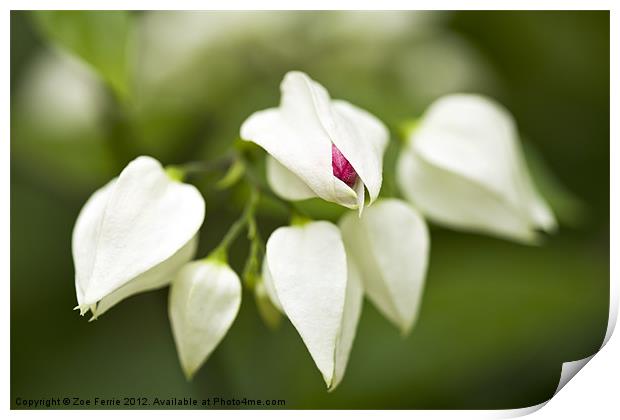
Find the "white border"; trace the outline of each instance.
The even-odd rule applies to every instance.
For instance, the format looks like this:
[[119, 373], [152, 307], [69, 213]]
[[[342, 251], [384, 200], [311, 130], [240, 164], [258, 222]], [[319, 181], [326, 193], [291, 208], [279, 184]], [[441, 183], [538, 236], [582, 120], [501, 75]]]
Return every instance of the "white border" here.
[[[3, 35], [0, 51], [5, 60], [1, 68], [3, 100], [1, 104], [3, 133], [0, 154], [0, 188], [2, 200], [0, 229], [0, 266], [5, 273], [4, 282], [5, 286], [2, 331], [6, 340], [10, 335], [9, 313], [10, 297], [10, 238], [9, 186], [10, 182], [10, 115], [10, 10], [33, 9], [119, 9], [138, 10], [145, 9], [228, 10], [257, 9], [257, 5], [266, 10], [343, 9], [374, 10], [459, 10], [463, 9], [518, 10], [577, 9], [582, 10], [611, 10], [611, 116], [618, 116], [618, 85], [612, 76], [619, 74], [618, 57], [618, 18], [616, 2], [609, 0], [576, 1], [572, 0], [540, 1], [533, 0], [475, 1], [440, 0], [434, 1], [407, 1], [385, 0], [373, 2], [330, 0], [298, 1], [294, 2], [264, 0], [259, 3], [247, 0], [213, 1], [184, 0], [168, 1], [160, 0], [148, 1], [126, 0], [88, 1], [72, 0], [55, 1], [33, 0], [18, 1], [5, 1], [0, 27]], [[404, 418], [501, 418], [518, 416], [534, 412], [533, 419], [583, 419], [586, 415], [595, 418], [611, 418], [610, 414], [619, 412], [617, 388], [620, 371], [620, 340], [611, 335], [616, 322], [618, 309], [618, 285], [620, 274], [616, 260], [611, 258], [611, 288], [610, 319], [604, 347], [579, 374], [579, 380], [571, 381], [541, 410], [544, 405], [516, 410], [460, 411], [400, 411], [378, 412], [334, 411], [329, 412], [295, 411], [297, 418], [314, 418], [318, 415], [334, 414], [340, 417], [371, 417], [387, 415]], [[1, 351], [5, 365], [2, 386], [5, 411], [10, 407], [9, 345], [7, 339]], [[620, 146], [617, 141], [611, 141], [611, 185], [618, 185]], [[610, 256], [620, 256], [618, 245], [620, 229], [616, 218], [611, 217]], [[147, 416], [151, 418], [167, 418], [173, 413], [162, 411], [123, 412], [115, 411], [113, 416]], [[260, 419], [284, 418], [290, 416], [290, 411], [253, 411], [250, 416]], [[53, 418], [84, 417], [83, 412], [46, 411], [45, 415]], [[611, 188], [611, 215], [620, 214], [618, 191]], [[566, 378], [570, 370], [584, 365], [578, 362], [564, 363], [562, 376]], [[245, 415], [245, 411], [219, 411], [216, 415], [227, 418]], [[9, 414], [16, 417], [30, 417], [40, 413], [31, 411], [13, 411]], [[89, 418], [103, 418], [111, 415], [106, 410], [88, 412]], [[618, 139], [618, 123], [612, 117], [610, 139]], [[205, 417], [205, 411], [183, 411], [186, 416]]]

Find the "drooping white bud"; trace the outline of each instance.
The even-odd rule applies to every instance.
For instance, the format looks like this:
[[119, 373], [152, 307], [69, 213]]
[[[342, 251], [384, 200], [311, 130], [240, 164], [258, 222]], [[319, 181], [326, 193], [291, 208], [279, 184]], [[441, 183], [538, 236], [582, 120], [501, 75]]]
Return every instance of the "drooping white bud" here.
[[557, 227], [553, 213], [536, 189], [531, 179], [523, 156], [515, 123], [508, 111], [490, 99], [474, 95], [452, 95], [438, 99], [426, 112], [419, 125], [412, 133], [407, 147], [400, 156], [397, 168], [397, 180], [404, 195], [427, 217], [434, 222], [458, 229], [487, 233], [524, 242], [536, 242], [539, 230], [552, 231]]
[[224, 262], [210, 258], [205, 260], [194, 261], [186, 265], [180, 270], [172, 283], [169, 296], [169, 316], [180, 362], [186, 376], [189, 380], [206, 360], [227, 333], [237, 315], [241, 302], [241, 283], [236, 273]]
[[359, 218], [353, 212], [344, 216], [340, 223], [343, 238], [348, 255], [358, 267], [365, 293], [378, 309], [382, 313], [405, 334], [412, 328], [418, 312], [424, 287], [430, 246], [430, 239], [425, 220], [408, 204], [398, 199], [380, 199]]
[[282, 227], [273, 232], [267, 243], [266, 256], [263, 269], [265, 288], [275, 306], [282, 310], [297, 330], [326, 382], [328, 389], [333, 390], [342, 380], [354, 338], [361, 311], [362, 299], [362, 290], [357, 271], [348, 260], [338, 228], [330, 222], [310, 222], [300, 226]]
[[174, 274], [181, 266], [192, 258], [195, 250], [195, 237], [204, 219], [205, 205], [202, 196], [194, 186], [171, 179], [156, 159], [142, 156], [130, 162], [120, 175], [92, 195], [80, 212], [73, 231], [72, 246], [76, 274], [75, 282], [78, 305], [82, 314], [91, 309], [95, 318], [126, 297], [144, 291], [164, 286], [170, 282]]

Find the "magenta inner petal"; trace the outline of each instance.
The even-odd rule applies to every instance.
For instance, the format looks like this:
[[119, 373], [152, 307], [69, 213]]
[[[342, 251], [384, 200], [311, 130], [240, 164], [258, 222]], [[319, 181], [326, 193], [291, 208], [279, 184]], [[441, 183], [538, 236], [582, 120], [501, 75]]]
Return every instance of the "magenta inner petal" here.
[[336, 146], [332, 142], [332, 163], [333, 175], [345, 183], [352, 188], [357, 180], [357, 174], [353, 167]]

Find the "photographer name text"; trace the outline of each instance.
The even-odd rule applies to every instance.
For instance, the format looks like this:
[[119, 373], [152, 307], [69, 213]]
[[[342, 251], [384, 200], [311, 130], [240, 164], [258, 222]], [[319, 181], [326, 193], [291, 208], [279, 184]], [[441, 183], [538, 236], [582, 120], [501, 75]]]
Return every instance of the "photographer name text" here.
[[185, 397], [178, 398], [174, 397], [137, 397], [103, 398], [96, 397], [92, 398], [68, 397], [43, 398], [35, 399], [17, 397], [15, 400], [15, 408], [30, 409], [63, 408], [68, 408], [72, 407], [79, 408], [99, 407], [97, 408], [114, 407], [192, 407], [199, 408], [204, 407], [219, 408], [240, 406], [238, 407], [282, 407], [286, 405], [286, 401], [282, 399], [263, 399], [211, 397], [200, 399]]

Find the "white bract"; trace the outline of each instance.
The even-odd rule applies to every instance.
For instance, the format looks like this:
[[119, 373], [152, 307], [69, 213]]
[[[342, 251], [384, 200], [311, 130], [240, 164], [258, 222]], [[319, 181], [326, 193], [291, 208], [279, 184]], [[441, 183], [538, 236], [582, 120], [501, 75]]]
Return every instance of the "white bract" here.
[[524, 242], [536, 242], [539, 230], [552, 231], [557, 227], [554, 215], [533, 184], [524, 159], [515, 122], [507, 110], [492, 100], [476, 95], [452, 95], [441, 98], [431, 105], [408, 140], [408, 145], [399, 158], [397, 169], [397, 180], [404, 195], [430, 220], [453, 228], [487, 233]]
[[423, 218], [408, 203], [395, 199], [380, 199], [372, 207], [367, 209], [361, 218], [351, 212], [339, 222], [344, 242], [349, 257], [358, 267], [365, 293], [383, 315], [397, 326], [405, 334], [412, 328], [418, 312], [427, 269], [430, 243], [428, 230]]
[[299, 200], [318, 196], [325, 200], [351, 208], [364, 208], [365, 187], [369, 194], [371, 203], [377, 198], [382, 184], [382, 158], [389, 136], [387, 129], [379, 120], [367, 112], [341, 100], [332, 100], [325, 88], [301, 72], [288, 72], [282, 81], [280, 106], [254, 113], [241, 126], [241, 137], [264, 148], [271, 156], [267, 163], [267, 176], [272, 189], [285, 199]]
[[266, 291], [272, 299], [274, 305], [284, 312], [299, 333], [330, 390], [334, 389], [342, 379], [352, 345], [360, 315], [363, 295], [358, 273], [352, 261], [347, 261], [347, 257], [340, 233], [337, 227], [329, 222], [320, 221], [307, 223], [300, 226], [282, 227], [273, 232], [267, 243], [263, 272]]
[[196, 246], [196, 235], [204, 219], [205, 207], [203, 198], [195, 187], [171, 179], [159, 163], [153, 158], [142, 156], [130, 162], [120, 175], [92, 195], [81, 210], [73, 230], [72, 247], [75, 270], [75, 283], [78, 305], [82, 315], [90, 309], [94, 318], [130, 295], [161, 287], [169, 283], [178, 269], [193, 257]]
[[169, 317], [181, 365], [187, 378], [191, 378], [221, 341], [231, 326], [237, 315], [241, 301], [241, 283], [235, 272], [226, 264], [218, 260], [208, 259], [193, 262], [186, 265], [179, 271], [171, 286], [169, 297]]

